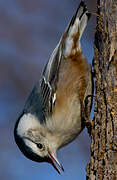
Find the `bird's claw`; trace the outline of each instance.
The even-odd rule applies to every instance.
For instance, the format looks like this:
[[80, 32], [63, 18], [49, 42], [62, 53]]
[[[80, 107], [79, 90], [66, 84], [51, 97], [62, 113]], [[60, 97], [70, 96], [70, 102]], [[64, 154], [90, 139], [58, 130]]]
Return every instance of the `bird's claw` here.
[[92, 131], [93, 127], [93, 125], [94, 121], [92, 120], [86, 120], [85, 123], [85, 127], [86, 125], [89, 135], [91, 136]]

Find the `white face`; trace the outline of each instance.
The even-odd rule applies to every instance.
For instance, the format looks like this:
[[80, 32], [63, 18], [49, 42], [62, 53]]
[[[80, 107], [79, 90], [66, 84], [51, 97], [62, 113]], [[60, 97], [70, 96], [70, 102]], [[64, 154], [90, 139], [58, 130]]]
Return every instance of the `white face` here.
[[31, 140], [24, 138], [24, 141], [26, 145], [27, 146], [31, 149], [33, 153], [35, 153], [39, 156], [43, 158], [46, 157], [48, 157], [48, 152], [44, 144], [42, 143], [36, 143], [31, 141]]
[[[30, 114], [24, 114], [20, 119], [16, 130], [17, 138], [18, 136], [20, 140], [17, 141], [18, 146], [23, 153], [24, 155], [33, 160], [34, 156], [39, 160], [39, 156], [40, 158], [40, 162], [42, 157], [43, 158], [48, 157], [48, 145], [46, 137], [45, 139], [45, 134], [43, 137], [43, 135], [45, 131], [44, 127], [40, 124], [39, 120], [33, 115], [29, 113]], [[40, 132], [43, 132], [43, 134], [41, 133], [40, 135]]]
[[16, 127], [15, 132], [15, 139], [18, 146], [23, 154], [28, 158], [34, 161], [41, 162], [46, 161], [44, 162], [49, 162], [54, 166], [56, 170], [60, 173], [60, 171], [57, 166], [58, 165], [63, 171], [63, 168], [61, 164], [59, 162], [56, 157], [56, 151], [57, 149], [55, 145], [56, 144], [53, 138], [53, 136], [47, 129], [45, 125], [41, 124], [40, 123], [39, 121], [34, 115], [30, 114], [24, 114], [20, 119]]

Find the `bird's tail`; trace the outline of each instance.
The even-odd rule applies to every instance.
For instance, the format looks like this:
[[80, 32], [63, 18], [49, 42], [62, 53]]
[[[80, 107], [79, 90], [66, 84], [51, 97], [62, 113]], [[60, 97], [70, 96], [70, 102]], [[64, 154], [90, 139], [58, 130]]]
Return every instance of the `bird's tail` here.
[[71, 21], [68, 26], [64, 34], [62, 40], [63, 38], [65, 53], [66, 56], [70, 54], [70, 53], [73, 49], [73, 47], [75, 51], [76, 49], [76, 48], [80, 50], [80, 39], [86, 26], [91, 15], [91, 13], [89, 13], [85, 4], [82, 0], [75, 14], [72, 18]]
[[81, 51], [80, 44], [80, 39], [85, 28], [90, 17], [90, 13], [89, 13], [85, 4], [82, 0], [75, 14], [72, 18], [71, 21], [68, 26], [65, 32], [61, 38], [58, 44], [52, 54], [47, 64], [43, 73], [43, 74], [46, 79], [46, 81], [50, 82], [54, 82], [53, 78], [57, 79], [57, 78], [56, 74], [60, 71], [58, 71], [60, 63], [62, 59], [62, 55], [63, 55], [67, 58], [72, 55], [74, 55], [79, 51]]

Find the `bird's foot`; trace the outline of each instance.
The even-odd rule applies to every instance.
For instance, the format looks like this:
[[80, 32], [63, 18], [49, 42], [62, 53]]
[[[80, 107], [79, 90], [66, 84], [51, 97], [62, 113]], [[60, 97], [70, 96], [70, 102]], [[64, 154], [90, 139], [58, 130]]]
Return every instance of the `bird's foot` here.
[[85, 125], [87, 128], [89, 134], [91, 137], [93, 126], [94, 121], [92, 120], [87, 119], [86, 121], [85, 119]]

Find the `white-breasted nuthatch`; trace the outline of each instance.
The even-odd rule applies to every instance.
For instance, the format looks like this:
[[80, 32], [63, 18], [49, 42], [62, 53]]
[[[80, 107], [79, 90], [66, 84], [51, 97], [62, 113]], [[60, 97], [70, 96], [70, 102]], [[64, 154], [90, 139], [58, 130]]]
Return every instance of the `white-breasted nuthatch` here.
[[[48, 62], [45, 67], [40, 80], [35, 86], [32, 91], [25, 105], [22, 113], [16, 123], [14, 131], [15, 140], [19, 148], [26, 157], [32, 160], [39, 162], [50, 162], [56, 169], [60, 173], [58, 166], [63, 170], [63, 167], [57, 159], [56, 154], [59, 148], [64, 146], [74, 140], [79, 133], [83, 130], [84, 126], [85, 112], [85, 100], [87, 96], [92, 94], [92, 86], [91, 67], [85, 58], [82, 53], [80, 42], [81, 37], [84, 30], [90, 17], [90, 15], [83, 0], [81, 2], [76, 12], [66, 30], [52, 54]], [[89, 109], [87, 117], [89, 117], [90, 113], [91, 105], [91, 101], [89, 101], [88, 108]]]

